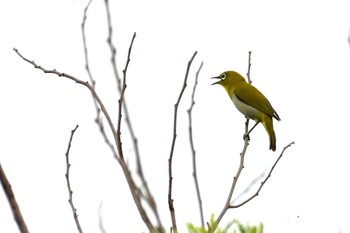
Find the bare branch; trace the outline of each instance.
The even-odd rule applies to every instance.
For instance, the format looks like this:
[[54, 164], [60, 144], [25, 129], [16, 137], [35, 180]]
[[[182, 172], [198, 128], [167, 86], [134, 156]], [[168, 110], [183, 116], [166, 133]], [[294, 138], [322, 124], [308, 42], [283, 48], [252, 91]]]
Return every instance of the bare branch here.
[[251, 197], [239, 204], [235, 205], [230, 205], [229, 208], [237, 208], [244, 205], [245, 204], [257, 196], [264, 185], [271, 176], [272, 173], [277, 164], [283, 155], [286, 149], [290, 147], [290, 146], [295, 143], [293, 142], [290, 143], [284, 147], [281, 153], [271, 168], [270, 171], [266, 177], [261, 183], [259, 188], [258, 189]]
[[[90, 70], [89, 59], [88, 54], [88, 50], [85, 32], [85, 26], [87, 18], [87, 12], [92, 1], [93, 0], [90, 0], [86, 6], [84, 10], [84, 13], [82, 22], [81, 26], [82, 30], [82, 34], [84, 51], [85, 63], [85, 68], [87, 72], [90, 81], [93, 88], [95, 89], [96, 85], [96, 83], [94, 79]], [[101, 111], [95, 98], [92, 96], [96, 111], [96, 115], [95, 122], [97, 124], [100, 131], [103, 137], [105, 142], [107, 145], [111, 150], [115, 158], [116, 156], [117, 158], [117, 153], [112, 143], [109, 139], [105, 131], [104, 125], [102, 120], [101, 117]]]
[[125, 67], [123, 71], [123, 83], [121, 91], [119, 101], [118, 99], [119, 106], [118, 111], [119, 109], [118, 120], [117, 132], [116, 139], [117, 137], [116, 143], [119, 156], [118, 160], [122, 168], [129, 185], [134, 201], [143, 220], [150, 232], [156, 232], [155, 228], [151, 222], [148, 216], [141, 203], [140, 197], [137, 186], [132, 178], [131, 174], [127, 165], [124, 159], [122, 147], [121, 137], [121, 126], [122, 112], [124, 100], [124, 94], [127, 86], [126, 83], [126, 76], [128, 65], [129, 65], [131, 52], [135, 37], [136, 37], [136, 33], [134, 33], [130, 44], [129, 49], [127, 60]]
[[65, 174], [67, 185], [69, 195], [69, 199], [68, 201], [72, 210], [72, 211], [77, 228], [79, 232], [79, 233], [83, 233], [83, 231], [80, 224], [77, 213], [77, 210], [74, 205], [73, 200], [73, 192], [71, 188], [69, 173], [71, 164], [69, 162], [69, 154], [73, 137], [75, 132], [79, 126], [77, 125], [71, 132], [71, 134], [68, 145], [67, 150], [65, 154], [66, 160], [66, 174]]
[[29, 233], [26, 224], [22, 215], [20, 209], [18, 205], [10, 184], [0, 162], [0, 181], [4, 191], [9, 203], [17, 225], [21, 233]]
[[175, 233], [177, 233], [176, 219], [175, 215], [175, 211], [173, 203], [172, 192], [172, 182], [173, 178], [172, 173], [172, 163], [173, 155], [177, 133], [177, 113], [179, 104], [181, 100], [183, 94], [187, 85], [187, 80], [189, 72], [192, 62], [194, 59], [197, 53], [197, 51], [196, 50], [191, 58], [188, 63], [186, 72], [184, 82], [177, 101], [174, 106], [174, 115], [173, 136], [172, 143], [171, 147], [170, 154], [168, 161], [169, 173], [169, 180], [168, 199], [168, 203], [171, 216], [172, 224], [172, 228]]
[[121, 145], [121, 142], [117, 141], [120, 139], [120, 135], [118, 136], [115, 128], [110, 116], [103, 103], [94, 89], [89, 82], [85, 82], [79, 79], [78, 79], [71, 75], [59, 72], [55, 69], [51, 70], [48, 70], [38, 65], [33, 61], [31, 61], [20, 54], [18, 50], [14, 47], [14, 51], [25, 61], [31, 64], [36, 68], [41, 70], [45, 73], [55, 74], [60, 77], [64, 77], [74, 81], [77, 83], [82, 85], [88, 88], [96, 100], [108, 123], [113, 135], [116, 144], [118, 149], [118, 153], [122, 153], [116, 158], [121, 166], [126, 179], [133, 197], [134, 201], [141, 216], [143, 220], [147, 226], [150, 232], [155, 232], [155, 229], [151, 223], [141, 203], [137, 190], [138, 190], [132, 178], [129, 170], [127, 165], [124, 160], [122, 155], [123, 153]]
[[54, 74], [60, 77], [64, 77], [69, 79], [88, 88], [96, 100], [100, 107], [103, 113], [106, 118], [111, 129], [115, 140], [117, 143], [117, 138], [116, 136], [117, 134], [113, 123], [103, 103], [97, 94], [95, 90], [92, 85], [88, 82], [87, 81], [83, 81], [71, 75], [65, 73], [59, 72], [55, 69], [51, 70], [46, 69], [38, 65], [33, 61], [31, 61], [23, 56], [21, 54], [16, 48], [12, 49], [25, 61], [33, 65], [34, 67], [35, 68], [40, 70], [44, 72], [45, 73]]
[[195, 97], [196, 86], [197, 88], [199, 74], [202, 68], [203, 64], [203, 62], [202, 62], [196, 74], [195, 82], [193, 88], [191, 99], [191, 104], [189, 110], [188, 108], [189, 126], [189, 137], [192, 154], [193, 175], [195, 186], [198, 202], [201, 221], [201, 226], [204, 227], [204, 220], [202, 202], [199, 186], [197, 174], [196, 161], [196, 152], [194, 146], [192, 128], [193, 128], [192, 123], [192, 111], [195, 104], [194, 95]]

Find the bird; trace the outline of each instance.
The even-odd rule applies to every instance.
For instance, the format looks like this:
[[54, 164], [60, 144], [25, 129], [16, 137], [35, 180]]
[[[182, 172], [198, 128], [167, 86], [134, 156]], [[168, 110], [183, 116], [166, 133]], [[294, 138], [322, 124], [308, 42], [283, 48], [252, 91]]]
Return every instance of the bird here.
[[248, 132], [245, 136], [249, 138], [249, 133], [261, 122], [265, 129], [269, 137], [270, 144], [269, 149], [276, 152], [276, 138], [275, 133], [273, 127], [273, 122], [272, 117], [279, 121], [281, 120], [279, 116], [272, 106], [269, 101], [259, 90], [249, 83], [238, 73], [234, 71], [227, 71], [222, 73], [216, 77], [211, 77], [214, 79], [219, 79], [218, 81], [212, 84], [213, 85], [218, 84], [225, 88], [227, 93], [237, 109], [247, 118], [254, 120], [256, 123]]

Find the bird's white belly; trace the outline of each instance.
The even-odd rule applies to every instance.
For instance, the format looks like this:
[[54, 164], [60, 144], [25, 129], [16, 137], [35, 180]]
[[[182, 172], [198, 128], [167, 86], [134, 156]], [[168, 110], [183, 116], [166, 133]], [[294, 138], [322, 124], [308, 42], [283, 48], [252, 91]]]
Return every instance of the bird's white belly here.
[[259, 111], [253, 107], [249, 105], [248, 105], [237, 98], [237, 96], [233, 94], [231, 97], [231, 99], [238, 110], [248, 118], [249, 118], [256, 121], [260, 121], [259, 118], [260, 118], [259, 113]]

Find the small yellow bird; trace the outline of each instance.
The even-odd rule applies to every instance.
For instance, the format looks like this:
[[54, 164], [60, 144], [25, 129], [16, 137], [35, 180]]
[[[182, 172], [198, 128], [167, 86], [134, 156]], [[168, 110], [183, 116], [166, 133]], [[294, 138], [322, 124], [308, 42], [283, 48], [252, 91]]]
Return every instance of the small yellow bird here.
[[224, 87], [237, 109], [248, 118], [256, 121], [256, 123], [248, 133], [247, 136], [249, 136], [249, 134], [260, 121], [265, 128], [269, 136], [270, 142], [270, 149], [275, 152], [276, 148], [276, 138], [275, 133], [273, 128], [273, 124], [272, 117], [279, 121], [281, 120], [277, 113], [272, 106], [268, 100], [260, 91], [250, 84], [246, 82], [244, 78], [238, 73], [234, 71], [226, 71], [213, 79], [221, 79], [211, 85], [218, 84]]

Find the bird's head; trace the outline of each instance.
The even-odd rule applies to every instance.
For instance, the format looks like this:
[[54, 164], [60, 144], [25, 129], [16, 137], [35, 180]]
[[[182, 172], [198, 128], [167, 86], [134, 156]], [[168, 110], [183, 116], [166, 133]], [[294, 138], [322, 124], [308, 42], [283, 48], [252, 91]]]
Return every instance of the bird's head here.
[[234, 71], [228, 71], [224, 72], [216, 77], [212, 77], [212, 79], [219, 79], [218, 81], [212, 84], [212, 85], [219, 84], [225, 88], [226, 90], [231, 88], [235, 88], [241, 81], [245, 82], [245, 79], [238, 73]]

